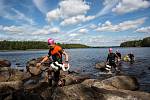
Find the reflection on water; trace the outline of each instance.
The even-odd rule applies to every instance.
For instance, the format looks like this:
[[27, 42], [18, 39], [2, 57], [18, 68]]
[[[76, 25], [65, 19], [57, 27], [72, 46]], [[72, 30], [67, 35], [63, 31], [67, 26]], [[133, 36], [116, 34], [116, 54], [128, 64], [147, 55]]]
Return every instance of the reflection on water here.
[[[136, 59], [135, 63], [131, 65], [131, 64], [123, 62], [122, 67], [123, 72], [127, 73], [127, 74], [135, 76], [138, 78], [141, 85], [141, 90], [144, 90], [150, 92], [150, 52], [149, 54], [150, 48], [115, 48], [114, 51], [118, 49], [122, 54], [123, 55], [130, 53], [132, 51], [135, 55]], [[83, 73], [87, 73], [92, 75], [96, 75], [99, 71], [94, 68], [95, 64], [102, 61], [106, 61], [107, 53], [107, 48], [90, 48], [86, 49], [67, 49], [66, 51], [68, 52], [70, 59], [71, 70], [77, 70]], [[42, 57], [40, 56], [47, 55], [48, 51], [49, 50], [44, 50], [42, 51], [22, 51], [4, 52], [0, 52], [0, 58], [11, 60], [13, 68], [15, 66], [22, 66], [24, 67], [27, 61], [33, 58]]]

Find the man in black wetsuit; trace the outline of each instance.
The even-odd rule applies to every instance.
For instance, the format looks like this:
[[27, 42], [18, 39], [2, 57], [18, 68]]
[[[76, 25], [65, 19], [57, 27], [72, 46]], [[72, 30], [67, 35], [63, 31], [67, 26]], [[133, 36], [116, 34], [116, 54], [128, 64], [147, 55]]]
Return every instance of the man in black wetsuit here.
[[120, 66], [121, 66], [121, 54], [117, 49], [116, 52], [117, 59], [116, 62], [117, 60], [117, 65]]
[[134, 55], [131, 51], [128, 55], [130, 59], [130, 62], [132, 65], [135, 60]]
[[121, 59], [121, 54], [118, 50], [116, 51], [117, 59], [119, 62]]
[[[111, 66], [113, 69], [114, 67], [115, 71], [118, 71], [117, 65], [116, 65], [115, 61], [117, 57], [117, 55], [116, 54], [112, 52], [112, 48], [109, 48], [109, 53], [107, 57], [107, 64]], [[109, 73], [111, 70], [111, 69], [110, 67]]]

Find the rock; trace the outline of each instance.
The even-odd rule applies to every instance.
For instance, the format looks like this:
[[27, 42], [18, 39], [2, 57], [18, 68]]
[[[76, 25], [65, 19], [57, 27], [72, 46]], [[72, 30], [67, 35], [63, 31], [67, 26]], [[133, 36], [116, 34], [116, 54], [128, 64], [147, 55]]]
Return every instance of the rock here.
[[105, 70], [105, 67], [106, 63], [104, 62], [100, 62], [102, 63], [97, 63], [95, 67], [96, 69]]
[[55, 89], [53, 94], [52, 96], [52, 100], [104, 100], [103, 97], [103, 95], [99, 93], [98, 93], [91, 88], [81, 84], [77, 84], [73, 85], [65, 86], [61, 88], [57, 88]]
[[4, 87], [10, 87], [16, 90], [20, 88], [22, 85], [22, 81], [11, 81], [7, 82], [0, 82], [0, 89], [2, 89]]
[[95, 82], [100, 82], [100, 80], [94, 79], [88, 79], [84, 80], [81, 84], [91, 87]]
[[101, 89], [103, 87], [104, 89], [105, 85], [107, 88], [107, 86], [111, 88], [121, 89], [128, 90], [135, 90], [139, 89], [139, 85], [137, 79], [133, 77], [129, 76], [115, 76], [110, 78], [100, 81], [102, 82], [96, 83], [95, 82], [94, 86], [99, 87], [99, 85]]
[[3, 82], [7, 81], [10, 77], [11, 75], [10, 70], [9, 72], [10, 68], [8, 67], [0, 67], [0, 81]]
[[0, 100], [12, 100], [12, 94], [14, 90], [15, 92], [15, 89], [11, 87], [7, 86], [3, 86], [5, 87], [0, 88]]
[[[27, 69], [30, 65], [30, 67], [35, 67], [37, 63], [41, 62], [42, 61], [44, 57], [38, 57], [40, 58], [32, 59], [26, 63], [26, 64]], [[49, 62], [51, 62], [49, 60], [45, 62], [44, 61], [43, 66], [49, 66]]]
[[60, 74], [61, 80], [65, 80], [65, 87], [66, 85], [77, 84], [82, 82], [86, 79], [89, 79], [91, 77], [88, 75], [80, 75], [75, 73], [69, 74], [63, 71], [60, 71]]
[[43, 100], [40, 96], [39, 94], [35, 93], [28, 93], [21, 89], [20, 90], [14, 91], [12, 94], [12, 100]]
[[137, 91], [124, 90], [120, 89], [112, 89], [102, 88], [90, 87], [93, 88], [97, 93], [101, 93], [104, 97], [105, 100], [149, 100], [150, 96], [150, 93], [146, 93]]
[[114, 89], [100, 88], [87, 86], [83, 84], [77, 84], [73, 85], [65, 86], [61, 88], [59, 87], [55, 89], [52, 95], [52, 100], [149, 100], [150, 96], [150, 94], [148, 93], [141, 92], [135, 91], [126, 90], [118, 89]]
[[11, 81], [18, 81], [23, 80], [31, 76], [29, 75], [31, 74], [25, 73], [27, 72], [22, 72], [16, 69], [13, 69], [9, 67], [3, 67], [1, 68], [0, 69], [0, 80], [1, 82], [5, 82], [8, 81], [6, 82]]
[[[27, 62], [26, 65], [27, 72], [29, 72], [33, 75], [37, 75], [41, 74], [41, 69], [40, 69], [36, 67], [37, 63], [41, 62], [44, 57], [40, 57], [36, 59], [33, 59]], [[45, 67], [49, 67], [50, 63], [49, 64], [50, 61], [49, 60], [43, 63], [41, 68], [43, 69]]]
[[40, 97], [41, 95], [42, 99], [47, 100], [52, 100], [52, 96], [51, 98], [52, 94], [53, 91], [51, 87], [49, 87], [45, 89], [40, 93]]
[[10, 67], [11, 66], [11, 62], [9, 60], [1, 59], [0, 60], [0, 67]]
[[77, 84], [83, 82], [84, 80], [89, 78], [89, 76], [78, 76], [68, 75], [67, 77], [66, 75], [65, 81], [66, 81], [65, 85]]
[[94, 82], [92, 86], [94, 87], [107, 89], [118, 89], [110, 85], [100, 82], [96, 81], [98, 82]]
[[46, 82], [37, 82], [39, 83], [32, 84], [28, 84], [24, 85], [24, 89], [31, 92], [31, 91], [34, 92], [39, 93], [48, 87], [50, 85]]

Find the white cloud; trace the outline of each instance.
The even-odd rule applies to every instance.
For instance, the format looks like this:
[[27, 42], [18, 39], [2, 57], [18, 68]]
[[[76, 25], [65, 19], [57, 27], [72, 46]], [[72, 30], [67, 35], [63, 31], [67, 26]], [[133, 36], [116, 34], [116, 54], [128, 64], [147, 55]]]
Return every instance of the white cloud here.
[[94, 24], [93, 24], [89, 26], [91, 29], [96, 29], [98, 27]]
[[59, 33], [60, 31], [60, 29], [56, 27], [51, 28], [50, 26], [45, 26], [41, 29], [36, 29], [38, 30], [31, 33], [32, 34], [40, 34], [44, 35], [48, 34]]
[[103, 9], [99, 11], [96, 15], [96, 17], [99, 17], [106, 14], [110, 12], [111, 10], [120, 0], [104, 0], [103, 5], [104, 5]]
[[84, 29], [81, 29], [77, 32], [82, 33], [87, 33], [89, 30], [82, 28]]
[[41, 12], [45, 14], [46, 14], [48, 10], [46, 6], [44, 5], [46, 5], [45, 2], [47, 0], [33, 0], [33, 2], [35, 5], [39, 10]]
[[81, 35], [76, 33], [72, 33], [68, 35], [71, 37], [74, 37], [79, 35]]
[[150, 33], [150, 26], [146, 27], [143, 27], [136, 30], [136, 32], [143, 33]]
[[49, 21], [47, 22], [51, 22], [58, 19], [60, 19], [63, 21], [59, 24], [63, 26], [69, 25], [73, 25], [78, 24], [83, 22], [88, 21], [95, 18], [95, 16], [86, 16], [87, 11], [91, 8], [90, 7], [85, 1], [81, 0], [63, 0], [65, 1], [61, 1], [59, 4], [59, 8], [57, 8], [53, 10], [48, 12], [47, 14], [47, 18], [45, 18]]
[[47, 16], [47, 21], [50, 22], [51, 22], [60, 18], [61, 14], [60, 10], [58, 9], [54, 9], [56, 10], [53, 10], [49, 12], [48, 12], [46, 16]]
[[69, 25], [79, 24], [79, 23], [83, 22], [88, 21], [95, 18], [95, 16], [87, 16], [83, 15], [79, 15], [77, 16], [72, 17], [65, 19], [63, 19], [65, 20], [61, 22], [60, 25], [64, 26]]
[[0, 31], [4, 31], [10, 33], [19, 33], [23, 32], [23, 31], [22, 27], [18, 27], [13, 25], [11, 26], [2, 26], [1, 24], [0, 29]]
[[118, 13], [118, 14], [122, 14], [134, 11], [141, 9], [150, 7], [150, 2], [146, 0], [121, 0], [118, 4], [117, 6], [116, 4], [116, 7], [112, 9], [112, 11]]
[[96, 29], [96, 31], [102, 32], [102, 31], [106, 32], [105, 31], [115, 32], [124, 31], [131, 29], [134, 29], [141, 25], [145, 22], [146, 18], [142, 18], [134, 20], [125, 21], [121, 23], [114, 25], [109, 21], [107, 21]]
[[90, 8], [90, 7], [85, 1], [81, 0], [64, 0], [66, 1], [61, 1], [59, 5], [60, 6], [60, 10], [63, 17], [72, 17], [78, 15], [86, 14], [87, 12]]
[[57, 27], [54, 27], [49, 30], [51, 34], [52, 33], [59, 33], [60, 31], [61, 30]]
[[13, 26], [4, 26], [0, 25], [0, 31], [7, 33], [14, 33], [20, 35], [28, 34], [29, 35], [40, 35], [38, 34], [44, 35], [56, 33], [59, 33], [60, 31], [61, 30], [57, 27], [43, 26], [43, 28], [40, 28], [36, 26], [27, 25], [17, 26], [11, 25]]
[[[85, 20], [87, 21], [92, 20], [106, 14], [110, 12], [115, 5], [120, 1], [118, 0], [104, 0], [103, 5], [105, 6], [102, 8], [103, 9], [99, 11], [96, 15], [92, 16], [90, 17], [92, 18], [87, 18], [90, 20]], [[73, 20], [69, 19], [69, 21], [67, 20], [66, 22], [65, 20], [60, 24], [62, 25], [66, 25], [64, 24], [69, 25], [69, 23], [76, 24], [78, 22], [74, 20], [72, 19]], [[70, 31], [68, 32], [75, 32], [77, 30], [81, 29], [82, 27], [86, 27], [90, 25], [90, 24], [91, 23], [87, 24], [81, 27], [73, 29]], [[86, 21], [81, 21], [81, 22], [85, 22]], [[80, 23], [79, 20], [78, 23]], [[94, 28], [96, 28], [95, 25]], [[74, 21], [74, 23], [72, 22]], [[85, 15], [84, 14], [84, 16], [85, 16]], [[68, 21], [68, 22], [67, 23], [67, 21]], [[90, 26], [90, 28], [91, 28], [91, 27]]]

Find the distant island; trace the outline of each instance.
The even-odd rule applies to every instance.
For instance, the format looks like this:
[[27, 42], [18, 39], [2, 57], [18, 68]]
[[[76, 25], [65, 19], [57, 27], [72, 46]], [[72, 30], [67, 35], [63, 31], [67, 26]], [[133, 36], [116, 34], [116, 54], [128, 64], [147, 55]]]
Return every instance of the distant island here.
[[124, 42], [120, 44], [120, 47], [150, 47], [150, 37], [147, 37], [142, 40], [140, 40], [128, 41]]
[[[21, 50], [36, 49], [48, 49], [48, 47], [47, 42], [37, 41], [9, 41], [3, 40], [5, 41], [0, 41], [0, 50]], [[62, 46], [62, 48], [68, 49], [75, 48], [90, 48], [90, 46], [88, 46], [81, 44], [62, 44], [58, 43], [56, 44]]]

